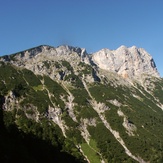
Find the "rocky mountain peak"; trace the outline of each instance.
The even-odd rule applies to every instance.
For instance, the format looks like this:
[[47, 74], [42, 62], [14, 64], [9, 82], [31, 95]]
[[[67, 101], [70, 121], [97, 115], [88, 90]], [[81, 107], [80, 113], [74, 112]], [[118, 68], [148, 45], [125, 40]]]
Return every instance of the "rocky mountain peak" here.
[[68, 55], [74, 52], [75, 52], [80, 56], [81, 56], [85, 55], [83, 56], [87, 55], [86, 49], [84, 48], [75, 47], [66, 45], [64, 45], [57, 47], [56, 50], [59, 55]]
[[71, 65], [74, 68], [78, 66], [79, 62], [83, 62], [92, 66], [96, 65], [97, 68], [101, 69], [106, 70], [109, 72], [113, 72], [126, 79], [135, 79], [141, 81], [142, 75], [148, 75], [156, 77], [160, 77], [158, 72], [154, 61], [151, 55], [142, 48], [138, 48], [135, 46], [129, 47], [129, 48], [123, 45], [118, 48], [115, 50], [111, 50], [106, 48], [99, 51], [90, 55], [86, 52], [86, 49], [82, 48], [65, 45], [54, 47], [46, 45], [42, 45], [37, 47], [26, 50], [9, 56], [2, 57], [1, 60], [10, 61], [16, 65], [22, 66], [27, 68], [28, 69], [32, 70], [37, 69], [33, 67], [35, 67], [42, 62], [47, 61], [53, 61], [64, 60], [68, 61]]
[[40, 45], [40, 46], [28, 49], [14, 54], [4, 56], [0, 59], [3, 61], [8, 61], [13, 63], [17, 65], [17, 64], [21, 65], [21, 64], [25, 65], [29, 63], [29, 64], [36, 63], [43, 61], [49, 60], [53, 61], [60, 60], [66, 60], [70, 61], [75, 60], [88, 60], [88, 53], [87, 53], [85, 48], [73, 47], [74, 46], [63, 45], [56, 47], [57, 48], [51, 46], [45, 45]]
[[136, 46], [133, 46], [129, 48], [122, 46], [115, 50], [103, 49], [97, 52], [92, 55], [92, 59], [96, 64], [99, 68], [110, 71], [118, 73], [120, 75], [125, 78], [140, 79], [143, 74], [152, 76], [156, 77], [160, 77], [158, 72], [154, 61], [151, 55], [141, 48], [137, 48]]

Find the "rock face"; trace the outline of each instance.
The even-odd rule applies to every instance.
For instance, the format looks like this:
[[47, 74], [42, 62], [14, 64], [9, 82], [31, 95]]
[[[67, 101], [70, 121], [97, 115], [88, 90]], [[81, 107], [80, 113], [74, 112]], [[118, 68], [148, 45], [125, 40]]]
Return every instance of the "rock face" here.
[[120, 75], [125, 78], [140, 78], [142, 74], [150, 75], [152, 76], [159, 77], [159, 74], [156, 68], [156, 67], [155, 63], [153, 59], [144, 49], [140, 48], [136, 48], [135, 46], [128, 48], [124, 46], [122, 46], [115, 50], [103, 49], [93, 54], [92, 57], [93, 62], [100, 68], [106, 70], [118, 73]]
[[[85, 49], [83, 48], [74, 47], [65, 45], [55, 48], [51, 46], [46, 45], [42, 45], [40, 46], [23, 51], [12, 55], [12, 56], [17, 62], [20, 61], [23, 63], [25, 62], [25, 63], [33, 61], [33, 62], [37, 62], [48, 59], [52, 60], [63, 59], [63, 58], [68, 60], [72, 59], [72, 56], [79, 57], [82, 59], [85, 58], [87, 58], [87, 54], [88, 55]], [[9, 60], [12, 58], [7, 56], [8, 57], [4, 57], [5, 60]]]
[[[8, 61], [12, 60], [12, 64], [13, 63], [17, 66], [19, 66], [24, 67], [33, 71], [36, 71], [36, 73], [39, 73], [38, 67], [42, 67], [42, 65], [40, 65], [42, 61], [53, 61], [64, 60], [68, 61], [71, 65], [71, 66], [76, 67], [78, 66], [79, 62], [83, 62], [87, 64], [93, 66], [97, 65], [95, 66], [99, 69], [107, 70], [107, 71], [115, 73], [122, 77], [126, 79], [134, 79], [140, 81], [141, 81], [142, 75], [147, 75], [155, 77], [160, 77], [158, 72], [154, 61], [151, 55], [146, 52], [143, 48], [138, 48], [135, 46], [128, 48], [124, 46], [122, 46], [115, 50], [103, 49], [97, 52], [90, 55], [88, 54], [84, 48], [81, 48], [64, 45], [65, 46], [60, 46], [56, 48], [50, 46], [44, 45], [42, 45], [37, 47], [18, 53], [14, 54], [10, 56], [6, 56], [1, 59], [2, 60]], [[14, 60], [10, 59], [14, 57]]]

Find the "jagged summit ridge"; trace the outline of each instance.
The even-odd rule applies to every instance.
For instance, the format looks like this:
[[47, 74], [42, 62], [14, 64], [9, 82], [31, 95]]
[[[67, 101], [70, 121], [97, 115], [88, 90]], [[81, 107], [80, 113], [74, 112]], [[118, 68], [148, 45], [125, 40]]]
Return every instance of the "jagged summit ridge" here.
[[28, 49], [14, 54], [3, 56], [0, 60], [4, 61], [11, 62], [16, 65], [22, 66], [28, 68], [29, 65], [31, 67], [32, 64], [36, 64], [40, 62], [49, 60], [50, 61], [66, 60], [70, 62], [78, 61], [79, 62], [81, 61], [88, 62], [88, 53], [87, 53], [85, 48], [73, 47], [74, 46], [63, 45], [56, 47], [57, 48], [51, 46], [45, 45], [40, 45], [40, 46]]
[[148, 53], [142, 48], [138, 48], [135, 46], [128, 48], [124, 46], [122, 46], [115, 50], [103, 49], [93, 54], [92, 57], [93, 62], [96, 63], [97, 66], [102, 69], [107, 70], [118, 73], [120, 75], [125, 78], [132, 78], [139, 77], [143, 74], [150, 75], [156, 77], [160, 77], [158, 72], [154, 61], [151, 55]]
[[62, 45], [55, 48], [55, 47], [47, 45], [42, 45], [32, 48], [19, 52], [9, 55], [4, 56], [3, 58], [5, 61], [9, 61], [13, 59], [11, 58], [14, 58], [18, 60], [20, 59], [23, 60], [35, 58], [39, 56], [40, 55], [47, 55], [47, 57], [54, 56], [60, 56], [67, 55], [67, 56], [75, 52], [76, 53], [80, 56], [84, 56], [87, 55], [86, 49], [84, 48], [75, 47], [66, 45]]
[[[17, 65], [25, 65], [26, 68], [30, 67], [29, 69], [33, 70], [32, 69], [31, 65], [39, 63], [46, 60], [54, 60], [52, 61], [61, 60], [65, 60], [69, 62], [72, 66], [76, 66], [80, 62], [84, 62], [92, 66], [96, 65], [98, 69], [102, 69], [113, 72], [123, 77], [124, 78], [131, 79], [135, 79], [139, 80], [143, 74], [152, 76], [156, 77], [160, 77], [159, 73], [158, 72], [154, 61], [151, 55], [142, 48], [138, 48], [134, 46], [127, 48], [127, 47], [123, 45], [118, 48], [119, 49], [114, 50], [106, 49], [106, 48], [94, 53], [89, 55], [86, 51], [86, 49], [82, 48], [65, 45], [54, 47], [46, 45], [42, 45], [37, 47], [26, 50], [12, 55], [3, 57], [1, 60], [10, 61]], [[14, 58], [14, 61], [11, 59]]]

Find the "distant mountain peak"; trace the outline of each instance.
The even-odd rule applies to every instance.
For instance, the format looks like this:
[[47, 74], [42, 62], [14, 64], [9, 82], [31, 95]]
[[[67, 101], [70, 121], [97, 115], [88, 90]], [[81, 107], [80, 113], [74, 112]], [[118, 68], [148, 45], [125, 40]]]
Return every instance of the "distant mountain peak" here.
[[160, 77], [159, 73], [158, 72], [154, 61], [151, 55], [141, 48], [136, 48], [138, 47], [134, 46], [127, 48], [127, 47], [123, 45], [118, 48], [119, 49], [113, 50], [105, 50], [105, 52], [102, 50], [101, 50], [97, 52], [92, 55], [92, 60], [97, 64], [99, 68], [114, 72], [116, 72], [120, 75], [125, 78], [135, 78], [140, 79], [142, 74], [144, 74], [156, 77]]

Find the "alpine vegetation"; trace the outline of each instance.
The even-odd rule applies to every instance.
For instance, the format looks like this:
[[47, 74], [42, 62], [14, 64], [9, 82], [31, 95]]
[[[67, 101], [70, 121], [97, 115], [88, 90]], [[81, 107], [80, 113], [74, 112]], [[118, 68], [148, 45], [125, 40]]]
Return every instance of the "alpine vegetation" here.
[[92, 54], [88, 54], [86, 49], [67, 45], [56, 47], [43, 45], [13, 54], [0, 57], [0, 126], [1, 130], [0, 135], [0, 162], [51, 162], [66, 163], [70, 162], [109, 163], [163, 163], [163, 80], [160, 76], [152, 56], [143, 49], [134, 46], [129, 48], [122, 46], [115, 50], [104, 49]]

